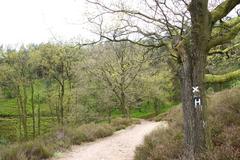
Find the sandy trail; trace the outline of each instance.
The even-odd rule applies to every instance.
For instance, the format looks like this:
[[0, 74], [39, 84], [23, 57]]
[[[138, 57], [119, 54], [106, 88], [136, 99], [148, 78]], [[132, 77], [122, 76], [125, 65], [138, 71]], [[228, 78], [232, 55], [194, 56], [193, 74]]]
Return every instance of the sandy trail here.
[[135, 147], [142, 143], [143, 143], [144, 136], [151, 132], [151, 131], [157, 127], [159, 127], [163, 128], [167, 127], [167, 123], [165, 122], [158, 122], [142, 121], [141, 124], [136, 125], [120, 131], [114, 133], [114, 135], [112, 136], [97, 140], [97, 141], [84, 144], [83, 144], [79, 146], [73, 146], [71, 150], [67, 152], [62, 154], [59, 158], [55, 158], [51, 160], [133, 160]]

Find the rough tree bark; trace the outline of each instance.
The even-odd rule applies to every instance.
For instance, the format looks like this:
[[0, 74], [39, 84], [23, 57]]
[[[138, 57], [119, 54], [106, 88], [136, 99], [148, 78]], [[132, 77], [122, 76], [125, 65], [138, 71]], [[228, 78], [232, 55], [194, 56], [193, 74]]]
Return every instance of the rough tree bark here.
[[191, 31], [191, 35], [184, 40], [179, 46], [178, 50], [180, 55], [182, 64], [181, 77], [181, 86], [184, 120], [185, 142], [187, 149], [186, 155], [188, 159], [194, 159], [197, 153], [203, 152], [207, 147], [206, 129], [205, 112], [206, 105], [204, 85], [204, 73], [206, 62], [207, 52], [207, 46], [210, 36], [210, 31], [211, 27], [209, 21], [210, 18], [208, 10], [208, 0], [192, 0], [190, 5], [188, 9], [190, 10], [192, 26]]

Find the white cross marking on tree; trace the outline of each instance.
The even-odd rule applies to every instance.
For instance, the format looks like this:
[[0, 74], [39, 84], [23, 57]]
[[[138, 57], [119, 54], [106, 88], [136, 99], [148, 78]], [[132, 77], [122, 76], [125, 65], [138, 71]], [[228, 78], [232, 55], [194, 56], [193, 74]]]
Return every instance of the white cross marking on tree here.
[[199, 87], [197, 85], [196, 87], [192, 87], [193, 91], [193, 93], [199, 92]]

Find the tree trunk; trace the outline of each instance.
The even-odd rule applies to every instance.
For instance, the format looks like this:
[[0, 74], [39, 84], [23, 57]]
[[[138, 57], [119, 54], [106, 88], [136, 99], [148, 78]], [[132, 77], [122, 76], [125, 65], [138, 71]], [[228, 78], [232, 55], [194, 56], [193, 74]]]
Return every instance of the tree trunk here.
[[35, 120], [35, 113], [34, 98], [34, 85], [32, 81], [31, 86], [31, 100], [32, 114], [32, 121], [33, 125], [32, 123], [33, 134], [33, 138], [35, 138], [36, 133]]
[[23, 139], [22, 138], [22, 118], [21, 105], [19, 97], [19, 86], [16, 88], [17, 92], [17, 102], [18, 110], [19, 122], [18, 126], [19, 124], [18, 128], [19, 126], [19, 140]]
[[40, 105], [40, 100], [39, 96], [40, 98], [39, 93], [37, 97], [38, 101], [37, 99], [38, 103], [38, 107], [37, 114], [38, 120], [37, 124], [38, 130], [38, 135], [40, 135], [41, 134], [40, 130], [41, 132], [41, 112], [40, 108], [41, 110]]
[[158, 115], [160, 112], [160, 100], [159, 99], [155, 97], [153, 100], [154, 110], [156, 115]]
[[107, 113], [108, 117], [107, 115], [108, 121], [109, 125], [111, 123], [112, 115], [112, 107], [110, 105], [107, 110]]
[[182, 67], [181, 76], [181, 85], [182, 99], [184, 118], [184, 124], [186, 151], [186, 155], [189, 160], [195, 159], [198, 154], [204, 152], [207, 147], [207, 138], [205, 114], [206, 104], [205, 92], [204, 85], [204, 72], [206, 63], [207, 49], [207, 45], [209, 38], [210, 32], [209, 17], [209, 13], [207, 9], [208, 1], [206, 0], [192, 0], [189, 9], [191, 15], [192, 25], [192, 30], [190, 40], [185, 41], [183, 45], [184, 48], [181, 54]]
[[121, 93], [121, 100], [120, 105], [123, 111], [124, 117], [126, 118], [130, 118], [129, 108], [126, 104], [126, 96], [123, 90]]
[[61, 120], [60, 115], [60, 107], [61, 101], [60, 103], [61, 99], [60, 101], [61, 97], [61, 91], [59, 90], [61, 90], [59, 86], [58, 93], [58, 97], [59, 97], [57, 101], [56, 108], [56, 115], [58, 124], [60, 124]]
[[22, 125], [23, 123], [24, 138], [26, 140], [28, 139], [28, 135], [27, 122], [27, 96], [26, 85], [23, 85], [23, 101], [22, 105], [23, 113], [22, 111], [23, 115], [23, 121]]
[[64, 79], [61, 86], [60, 100], [60, 108], [61, 118], [61, 122], [62, 126], [64, 122], [64, 103], [63, 105], [64, 97], [64, 91], [65, 93], [64, 88]]

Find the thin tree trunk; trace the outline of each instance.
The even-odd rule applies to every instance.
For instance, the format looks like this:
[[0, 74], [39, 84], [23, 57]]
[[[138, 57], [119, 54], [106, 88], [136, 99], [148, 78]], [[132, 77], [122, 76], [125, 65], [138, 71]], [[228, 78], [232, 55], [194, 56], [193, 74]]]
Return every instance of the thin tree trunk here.
[[56, 105], [56, 111], [57, 121], [59, 125], [61, 121], [60, 114], [60, 102], [61, 104], [60, 100], [61, 98], [61, 93], [60, 88], [59, 86], [58, 92], [58, 96], [59, 98]]
[[159, 99], [155, 97], [154, 100], [153, 104], [154, 106], [155, 114], [158, 115], [160, 111], [160, 100]]
[[42, 134], [41, 133], [40, 130], [41, 132], [41, 113], [40, 102], [40, 98], [39, 93], [37, 97], [38, 99], [38, 111], [37, 112], [38, 120], [37, 124], [38, 128], [38, 135]]
[[21, 121], [23, 132], [23, 139], [26, 140], [27, 140], [28, 135], [27, 128], [27, 118], [26, 103], [27, 103], [26, 99], [27, 101], [26, 96], [26, 90], [24, 85], [22, 85], [22, 87], [19, 86], [18, 96], [19, 100], [20, 109], [21, 115]]
[[21, 141], [22, 137], [22, 126], [21, 128], [22, 122], [22, 116], [21, 107], [21, 103], [19, 97], [19, 93], [20, 95], [19, 90], [19, 86], [17, 86], [17, 102], [18, 108], [19, 122], [19, 138]]
[[64, 106], [63, 101], [64, 103], [64, 99], [65, 89], [64, 91], [65, 87], [64, 72], [64, 66], [63, 61], [61, 66], [62, 68], [61, 75], [62, 83], [60, 79], [59, 83], [60, 81], [60, 107], [61, 121], [62, 126], [64, 123]]
[[112, 113], [112, 107], [109, 107], [108, 110], [108, 123], [111, 123]]
[[31, 86], [31, 99], [32, 113], [32, 122], [33, 124], [32, 125], [33, 129], [32, 127], [33, 131], [33, 137], [34, 139], [36, 134], [35, 119], [35, 113], [34, 98], [34, 85], [32, 81]]
[[61, 122], [62, 126], [64, 122], [64, 103], [63, 105], [64, 97], [64, 91], [65, 93], [64, 88], [64, 79], [61, 86], [61, 91], [60, 102], [60, 106], [61, 118]]
[[27, 94], [26, 87], [27, 86], [23, 85], [23, 125], [24, 135], [24, 139], [27, 140], [28, 139], [28, 135], [27, 120]]

